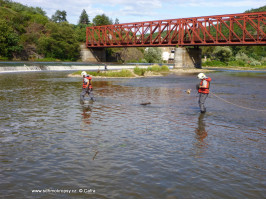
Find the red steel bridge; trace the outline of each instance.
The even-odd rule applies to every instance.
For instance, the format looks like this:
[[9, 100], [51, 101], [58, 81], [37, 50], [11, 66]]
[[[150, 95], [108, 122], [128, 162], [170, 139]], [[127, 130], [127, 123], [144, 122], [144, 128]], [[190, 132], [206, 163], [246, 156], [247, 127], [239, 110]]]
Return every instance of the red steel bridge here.
[[118, 24], [102, 26], [87, 27], [86, 34], [86, 44], [88, 48], [125, 47], [174, 46], [217, 46], [260, 45], [266, 45], [266, 12], [257, 12], [255, 13], [248, 13], [236, 14], [220, 15], [200, 17], [174, 19], [154, 21], [139, 22], [133, 23]]

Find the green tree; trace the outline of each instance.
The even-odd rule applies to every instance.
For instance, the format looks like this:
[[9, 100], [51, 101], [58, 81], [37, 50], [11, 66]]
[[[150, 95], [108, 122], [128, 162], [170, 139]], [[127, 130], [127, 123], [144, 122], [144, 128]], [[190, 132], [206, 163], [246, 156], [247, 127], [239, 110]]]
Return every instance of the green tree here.
[[230, 59], [232, 55], [232, 51], [231, 50], [229, 47], [225, 47], [217, 46], [216, 48], [215, 46], [214, 52], [213, 52], [217, 59], [223, 62], [228, 62]]
[[40, 7], [36, 7], [35, 10], [37, 11], [35, 12], [44, 16], [46, 16], [46, 12], [41, 8]]
[[214, 46], [203, 46], [202, 48], [201, 46], [202, 52], [202, 56], [207, 56], [205, 57], [212, 58], [213, 56], [213, 52], [215, 48]]
[[144, 59], [149, 63], [161, 63], [162, 61], [162, 52], [160, 48], [152, 47], [148, 47], [150, 48], [146, 48], [144, 52]]
[[75, 34], [73, 26], [65, 22], [66, 23], [55, 24], [57, 23], [51, 23], [47, 24], [45, 28], [48, 32], [48, 34], [47, 35], [43, 35], [38, 41], [38, 52], [46, 57], [53, 58], [55, 58], [63, 60], [70, 60], [74, 61], [78, 59], [79, 59], [79, 54], [80, 50], [79, 43], [76, 37], [75, 38]]
[[79, 24], [80, 25], [76, 25], [74, 31], [75, 29], [75, 36], [79, 42], [86, 42], [86, 27], [90, 26], [90, 23], [89, 25]]
[[116, 17], [114, 25], [115, 24], [119, 24], [119, 19], [117, 18]]
[[79, 19], [79, 23], [77, 24], [89, 24], [90, 20], [89, 22], [89, 18], [84, 8], [81, 14]]
[[261, 12], [266, 11], [266, 5], [261, 7], [256, 9], [252, 9], [245, 11], [245, 13], [256, 12]]
[[63, 22], [67, 22], [66, 15], [67, 17], [67, 15], [66, 11], [62, 10], [64, 11], [57, 10], [53, 16], [52, 14], [51, 20], [54, 22], [59, 22], [57, 23]]
[[104, 14], [100, 15], [96, 15], [93, 20], [93, 22], [95, 26], [108, 25], [113, 24], [112, 19], [111, 19]]
[[13, 57], [13, 53], [17, 52], [21, 50], [21, 46], [19, 44], [19, 36], [15, 33], [13, 28], [5, 21], [4, 20], [0, 20], [0, 57], [6, 57], [11, 58]]

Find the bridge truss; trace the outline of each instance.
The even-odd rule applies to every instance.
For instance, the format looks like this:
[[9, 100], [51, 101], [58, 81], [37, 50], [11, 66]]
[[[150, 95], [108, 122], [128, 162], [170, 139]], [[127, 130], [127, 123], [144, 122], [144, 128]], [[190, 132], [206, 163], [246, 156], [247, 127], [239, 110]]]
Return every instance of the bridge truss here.
[[132, 23], [118, 24], [102, 26], [87, 27], [86, 34], [86, 44], [88, 48], [107, 47], [126, 47], [169, 46], [220, 46], [227, 45], [225, 46], [254, 45], [266, 45], [266, 12], [258, 12], [256, 13], [245, 13], [239, 14], [221, 15], [200, 17], [186, 18], [152, 21]]

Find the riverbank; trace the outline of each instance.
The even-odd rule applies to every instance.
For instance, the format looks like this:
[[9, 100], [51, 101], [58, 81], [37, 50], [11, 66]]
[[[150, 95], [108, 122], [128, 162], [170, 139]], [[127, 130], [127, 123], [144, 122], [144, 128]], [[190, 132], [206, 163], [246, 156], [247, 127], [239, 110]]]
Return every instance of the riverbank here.
[[[212, 72], [215, 70], [201, 69], [172, 69], [167, 72], [162, 72], [146, 71], [143, 75], [139, 75], [135, 74], [133, 69], [128, 69], [126, 70], [117, 70], [107, 71], [101, 72], [101, 76], [97, 75], [93, 74], [95, 73], [88, 72], [89, 74], [95, 78], [105, 79], [108, 78], [131, 78], [150, 77], [163, 76], [167, 74], [185, 74], [198, 73], [202, 72], [205, 73], [213, 71]], [[67, 76], [69, 77], [81, 77], [81, 72], [77, 73], [72, 73]], [[112, 76], [113, 73], [118, 73], [116, 74], [115, 74]]]
[[[169, 67], [165, 65], [161, 66], [157, 65], [153, 65], [146, 68], [137, 66], [133, 69], [124, 69], [124, 68], [120, 70], [109, 70], [105, 69], [104, 71], [96, 70], [98, 71], [87, 71], [90, 75], [95, 77], [98, 78], [134, 78], [141, 77], [158, 76], [162, 76], [169, 73]], [[77, 71], [68, 75], [71, 77], [79, 77], [82, 71]]]
[[249, 67], [233, 66], [218, 67], [216, 66], [207, 66], [209, 67], [205, 67], [212, 70], [220, 69], [225, 70], [232, 70], [247, 71], [261, 71], [265, 70], [266, 72], [266, 66], [255, 67], [247, 66]]
[[[98, 64], [100, 65], [89, 63], [61, 63], [62, 62], [57, 63], [51, 62], [53, 63], [46, 62], [48, 63], [26, 63], [20, 62], [12, 64], [11, 62], [0, 62], [0, 73], [4, 73], [25, 72], [48, 71], [101, 71], [105, 71], [105, 67], [109, 71], [115, 70], [128, 69], [132, 70], [136, 67], [142, 69], [146, 69], [153, 64], [136, 64], [116, 65], [111, 65]], [[227, 70], [251, 71], [266, 71], [266, 66], [261, 68], [247, 67], [205, 67], [202, 69], [190, 68], [186, 69], [186, 68], [182, 69], [174, 68], [175, 66], [167, 64], [168, 68], [169, 68], [171, 73], [179, 74], [188, 73], [197, 73], [202, 72], [206, 73], [214, 71]], [[152, 74], [153, 77], [156, 74]]]
[[[148, 69], [150, 68], [139, 68], [144, 70], [145, 71], [141, 74], [143, 75], [137, 74], [135, 72], [135, 68], [133, 69], [125, 69], [125, 68], [118, 70], [99, 71], [97, 72], [90, 71], [84, 70], [86, 71], [92, 76], [95, 78], [105, 79], [108, 78], [132, 78], [147, 77], [164, 76], [168, 74], [176, 74], [178, 75], [187, 74], [208, 73], [220, 71], [225, 71], [229, 70], [238, 71], [255, 71], [261, 72], [259, 71], [265, 71], [260, 69], [259, 70], [253, 69], [233, 68], [220, 68], [210, 67], [212, 68], [202, 69], [190, 68], [178, 69], [174, 68], [170, 69], [167, 71], [153, 71]], [[77, 71], [69, 74], [68, 77], [80, 77], [81, 71]]]
[[[143, 73], [143, 75], [139, 75], [134, 72], [136, 70], [132, 69], [120, 69], [122, 70], [117, 70], [103, 71], [93, 72], [87, 71], [89, 74], [95, 78], [99, 78], [103, 79], [110, 78], [132, 78], [147, 77], [162, 76], [167, 73], [167, 74], [171, 71], [166, 72], [162, 72], [148, 71], [148, 70]], [[77, 71], [68, 75], [68, 77], [81, 77], [81, 71]]]
[[175, 74], [190, 73], [204, 73], [216, 71], [213, 69], [214, 70], [210, 69], [206, 69], [202, 68], [202, 69], [193, 68], [183, 69], [178, 69], [174, 68], [169, 71]]
[[[80, 71], [78, 70], [87, 71], [96, 71], [113, 70], [129, 69], [133, 69], [136, 67], [145, 69], [154, 64], [152, 64], [146, 63], [148, 64], [132, 64], [122, 65], [110, 64], [106, 65], [102, 64], [82, 63], [51, 63], [24, 63], [26, 64], [20, 62], [12, 64], [13, 63], [7, 62], [2, 62], [4, 63], [0, 63], [0, 73], [20, 72], [24, 72], [47, 71]], [[173, 68], [173, 65], [167, 65], [170, 69]]]
[[[102, 65], [103, 66], [97, 65], [65, 65], [29, 65], [29, 66], [24, 64], [24, 66], [0, 66], [0, 73], [20, 72], [24, 72], [45, 71], [68, 71], [87, 70], [89, 71], [104, 70], [106, 66]], [[125, 69], [132, 69], [136, 66], [127, 66], [115, 65], [111, 65], [113, 66], [108, 66], [108, 69], [113, 70], [118, 70], [122, 68]]]

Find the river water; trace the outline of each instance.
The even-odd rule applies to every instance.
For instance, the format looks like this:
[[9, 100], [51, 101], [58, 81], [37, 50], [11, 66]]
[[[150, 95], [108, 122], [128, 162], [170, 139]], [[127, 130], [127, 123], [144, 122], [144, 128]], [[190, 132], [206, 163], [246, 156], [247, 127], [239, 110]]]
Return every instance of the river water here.
[[[251, 108], [262, 110], [266, 109], [265, 93], [266, 73], [233, 72], [227, 71], [207, 74], [212, 78], [211, 91], [225, 100], [244, 107], [237, 107], [211, 95], [206, 100], [207, 114], [200, 114], [197, 102], [198, 98], [195, 89], [197, 83], [196, 74], [178, 75], [172, 74], [162, 77], [127, 79], [93, 79], [95, 102], [80, 104], [79, 99], [82, 84], [81, 78], [67, 77], [68, 72], [40, 72], [0, 74], [0, 137], [1, 141], [0, 170], [1, 198], [262, 198], [266, 198], [265, 157], [265, 120], [266, 112], [244, 109]], [[186, 89], [192, 89], [191, 94], [186, 93]], [[139, 104], [147, 102], [152, 103], [145, 106]]]

